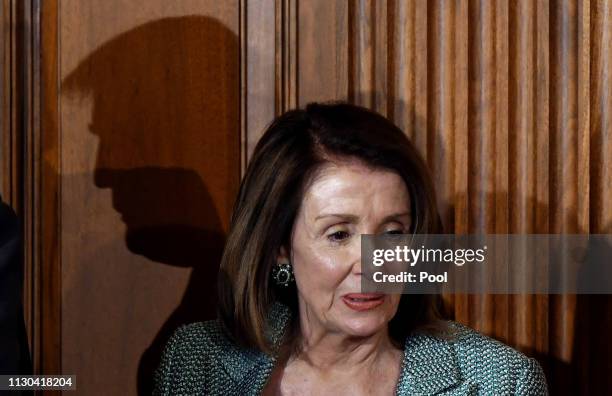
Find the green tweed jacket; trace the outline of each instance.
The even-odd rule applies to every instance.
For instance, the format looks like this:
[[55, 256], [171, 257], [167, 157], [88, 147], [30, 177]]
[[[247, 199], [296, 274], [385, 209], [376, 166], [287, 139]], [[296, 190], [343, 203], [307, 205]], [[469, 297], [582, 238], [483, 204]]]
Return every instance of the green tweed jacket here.
[[[510, 347], [457, 323], [450, 322], [455, 336], [447, 340], [421, 334], [413, 335], [406, 340], [400, 378], [396, 388], [397, 395], [548, 395], [547, 385], [541, 368], [536, 360], [528, 357]], [[228, 339], [217, 320], [186, 325], [178, 329], [168, 343], [155, 377], [154, 395], [260, 395], [274, 367], [275, 358], [258, 351], [239, 348]], [[278, 343], [290, 318], [289, 310], [281, 304], [275, 304], [269, 316], [270, 326], [269, 339], [274, 345]]]

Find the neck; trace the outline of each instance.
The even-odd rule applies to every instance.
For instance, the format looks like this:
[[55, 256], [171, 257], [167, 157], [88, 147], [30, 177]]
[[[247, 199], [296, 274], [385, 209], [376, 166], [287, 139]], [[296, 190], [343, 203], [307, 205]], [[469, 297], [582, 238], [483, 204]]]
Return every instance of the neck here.
[[397, 356], [399, 351], [392, 343], [386, 326], [376, 333], [362, 337], [350, 336], [340, 332], [321, 331], [313, 328], [304, 323], [300, 323], [300, 335], [299, 352], [295, 358], [303, 361], [314, 368], [328, 371], [330, 368], [353, 371], [362, 368], [371, 368], [377, 365], [383, 360], [392, 356]]

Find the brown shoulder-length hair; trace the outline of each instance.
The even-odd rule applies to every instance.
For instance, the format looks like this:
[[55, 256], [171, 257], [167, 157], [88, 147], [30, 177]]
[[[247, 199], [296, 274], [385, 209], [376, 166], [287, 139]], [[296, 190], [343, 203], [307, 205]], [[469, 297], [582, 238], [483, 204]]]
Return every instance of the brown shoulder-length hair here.
[[[441, 224], [437, 208], [434, 190], [427, 166], [416, 148], [399, 128], [384, 117], [368, 109], [347, 103], [334, 102], [325, 104], [311, 103], [305, 109], [291, 110], [274, 119], [257, 144], [243, 180], [234, 206], [230, 229], [219, 272], [219, 317], [225, 329], [237, 344], [267, 352], [274, 349], [267, 341], [267, 314], [273, 303], [279, 300], [293, 311], [291, 328], [297, 329], [297, 294], [295, 283], [288, 289], [280, 290], [271, 280], [271, 271], [276, 262], [281, 246], [289, 247], [294, 223], [310, 178], [330, 158], [356, 159], [371, 167], [393, 171], [401, 176], [409, 189], [412, 218], [412, 232], [433, 234], [441, 232]], [[432, 328], [439, 318], [438, 309], [439, 299], [432, 295], [402, 295], [396, 316], [389, 323], [390, 337], [401, 346], [408, 335], [418, 328]]]

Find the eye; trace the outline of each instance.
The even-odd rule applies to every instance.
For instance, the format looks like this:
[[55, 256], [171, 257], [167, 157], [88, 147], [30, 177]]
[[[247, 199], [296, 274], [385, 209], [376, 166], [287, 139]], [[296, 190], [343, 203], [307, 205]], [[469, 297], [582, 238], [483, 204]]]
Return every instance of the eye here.
[[350, 235], [348, 232], [344, 231], [337, 231], [327, 236], [328, 239], [333, 242], [339, 242], [344, 240], [351, 236]]
[[403, 234], [404, 232], [404, 230], [402, 229], [399, 229], [395, 230], [391, 230], [384, 232], [387, 234]]

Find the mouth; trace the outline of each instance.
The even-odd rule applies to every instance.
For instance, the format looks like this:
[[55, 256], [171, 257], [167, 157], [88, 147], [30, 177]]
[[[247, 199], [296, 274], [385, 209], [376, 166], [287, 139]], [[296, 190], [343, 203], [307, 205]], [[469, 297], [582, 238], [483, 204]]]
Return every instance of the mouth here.
[[385, 298], [385, 294], [375, 293], [351, 293], [343, 296], [342, 299], [345, 304], [351, 309], [357, 311], [364, 311], [373, 309], [379, 306], [384, 302]]

